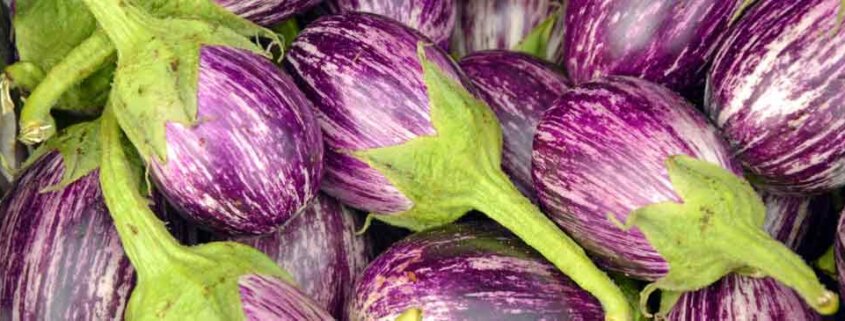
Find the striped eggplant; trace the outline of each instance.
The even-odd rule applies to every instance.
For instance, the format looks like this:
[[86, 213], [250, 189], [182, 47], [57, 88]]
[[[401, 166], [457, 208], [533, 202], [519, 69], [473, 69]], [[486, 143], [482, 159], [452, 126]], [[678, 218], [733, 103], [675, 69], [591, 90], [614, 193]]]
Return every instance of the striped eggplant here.
[[845, 184], [845, 117], [845, 95], [840, 90], [840, 79], [845, 73], [845, 67], [840, 63], [845, 55], [845, 32], [839, 26], [837, 18], [840, 2], [836, 0], [768, 1], [761, 0], [748, 10], [727, 38], [725, 44], [716, 56], [707, 80], [706, 110], [732, 146], [742, 164], [758, 179], [764, 188], [780, 192], [812, 193], [832, 190]]
[[761, 192], [762, 199], [766, 206], [766, 217], [765, 228], [773, 237], [787, 246], [803, 257], [808, 260], [817, 258], [824, 253], [825, 249], [833, 243], [833, 237], [836, 227], [837, 211], [832, 194], [828, 194], [813, 196], [779, 195], [765, 192]]
[[323, 190], [347, 204], [370, 212], [372, 217], [394, 225], [418, 231], [451, 223], [472, 209], [477, 209], [512, 231], [541, 253], [577, 283], [598, 298], [607, 313], [607, 320], [629, 320], [630, 314], [624, 296], [606, 275], [595, 267], [580, 247], [552, 223], [526, 198], [520, 194], [501, 169], [501, 129], [492, 110], [470, 93], [473, 89], [449, 56], [438, 47], [429, 44], [421, 34], [393, 20], [366, 13], [348, 13], [318, 19], [304, 29], [288, 51], [285, 64], [294, 74], [301, 88], [315, 105], [326, 144], [326, 173], [322, 185]]
[[403, 312], [412, 308], [420, 309], [425, 321], [472, 320], [585, 320], [600, 320], [604, 317], [599, 303], [529, 247], [503, 229], [489, 223], [454, 224], [415, 234], [395, 244], [369, 265], [356, 284], [349, 315], [349, 321], [392, 321]]
[[[300, 211], [317, 193], [322, 169], [322, 145], [320, 132], [309, 102], [288, 76], [278, 70], [249, 39], [225, 27], [197, 20], [157, 19], [133, 5], [126, 10], [114, 7], [115, 0], [93, 2], [85, 1], [102, 27], [109, 43], [115, 44], [119, 57], [110, 99], [119, 123], [150, 168], [151, 175], [164, 196], [188, 218], [208, 229], [225, 234], [259, 234], [272, 232]], [[255, 26], [255, 33], [270, 32]], [[125, 32], [125, 28], [133, 28], [133, 32]]]
[[701, 93], [704, 82], [706, 68], [727, 33], [732, 16], [740, 7], [742, 0], [694, 0], [678, 2], [674, 1], [602, 0], [570, 0], [567, 6], [564, 65], [574, 83], [582, 83], [608, 75], [620, 75], [633, 76], [655, 82], [690, 96]]
[[520, 190], [532, 200], [536, 199], [531, 178], [531, 147], [536, 127], [545, 110], [566, 90], [571, 87], [567, 78], [552, 65], [527, 54], [497, 50], [473, 53], [459, 60], [460, 67], [478, 90], [478, 94], [491, 108], [495, 113], [502, 126], [504, 146], [503, 144], [502, 166]]
[[321, 2], [321, 0], [213, 0], [218, 4], [228, 10], [240, 16], [255, 22], [259, 24], [269, 26], [291, 17], [296, 14], [304, 12], [314, 6]]
[[[525, 51], [554, 62], [561, 62], [564, 31], [565, 24], [563, 18], [564, 1], [558, 0], [467, 0], [458, 2], [458, 20], [452, 38], [452, 49], [459, 58], [474, 52], [493, 49]], [[538, 48], [530, 48], [528, 40], [537, 37], [540, 42]]]
[[845, 208], [839, 218], [837, 226], [837, 230], [835, 238], [834, 252], [835, 260], [835, 264], [838, 274], [839, 289], [841, 293], [845, 293]]
[[420, 32], [442, 48], [448, 51], [450, 38], [456, 22], [457, 11], [456, 0], [414, 0], [396, 1], [374, 0], [328, 0], [327, 4], [331, 12], [335, 13], [356, 12], [368, 12], [391, 18], [404, 24]]
[[346, 299], [351, 291], [355, 279], [366, 266], [369, 261], [371, 250], [368, 240], [363, 236], [355, 235], [359, 222], [356, 218], [357, 214], [329, 196], [319, 194], [303, 213], [292, 219], [281, 230], [269, 235], [250, 238], [237, 238], [236, 241], [249, 245], [265, 253], [284, 269], [291, 273], [293, 278], [306, 294], [339, 320], [344, 313]]
[[538, 127], [533, 146], [532, 173], [540, 202], [554, 220], [597, 257], [605, 267], [645, 280], [655, 281], [644, 289], [645, 298], [656, 289], [671, 290], [673, 294], [700, 289], [737, 270], [752, 270], [763, 276], [770, 276], [797, 290], [811, 306], [823, 313], [834, 313], [838, 306], [838, 298], [817, 280], [812, 270], [798, 256], [766, 234], [764, 229], [765, 207], [757, 194], [740, 175], [740, 170], [731, 159], [726, 145], [703, 116], [681, 97], [662, 86], [636, 78], [613, 76], [566, 92], [544, 116]]
[[258, 275], [248, 275], [241, 278], [238, 283], [246, 321], [286, 320], [309, 321], [331, 321], [335, 320], [313, 300], [305, 295], [292, 285], [275, 278]]

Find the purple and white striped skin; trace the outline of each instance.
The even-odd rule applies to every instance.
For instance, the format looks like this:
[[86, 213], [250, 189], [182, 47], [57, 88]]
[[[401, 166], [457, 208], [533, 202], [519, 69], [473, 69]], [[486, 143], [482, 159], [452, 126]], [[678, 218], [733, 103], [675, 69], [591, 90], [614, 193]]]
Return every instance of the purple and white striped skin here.
[[583, 321], [602, 320], [604, 315], [598, 301], [577, 286], [533, 250], [506, 231], [494, 225], [475, 222], [471, 224], [456, 224], [415, 234], [395, 244], [371, 263], [357, 283], [350, 311], [349, 321], [392, 321], [408, 308], [420, 308], [425, 321], [469, 320], [536, 320]]
[[298, 13], [302, 13], [321, 2], [321, 0], [214, 0], [217, 4], [238, 15], [259, 24], [267, 26], [280, 22]]
[[[459, 58], [474, 52], [495, 49], [510, 50], [517, 46], [529, 33], [541, 23], [560, 10], [563, 5], [560, 0], [459, 0], [458, 19], [452, 38], [452, 49]], [[557, 62], [561, 60], [562, 48], [565, 24], [561, 18], [555, 25], [550, 41], [546, 59]]]
[[388, 17], [400, 22], [422, 33], [443, 49], [448, 50], [451, 35], [455, 26], [457, 13], [456, 1], [460, 3], [460, 0], [343, 0], [330, 0], [326, 3], [333, 13], [358, 12], [368, 12]]
[[479, 97], [485, 101], [495, 113], [502, 126], [504, 143], [503, 147], [502, 168], [512, 179], [518, 188], [532, 200], [536, 200], [530, 169], [531, 161], [532, 144], [536, 127], [544, 113], [560, 95], [571, 87], [567, 78], [552, 65], [528, 54], [499, 50], [472, 53], [459, 61], [460, 67], [475, 86]]
[[313, 300], [305, 295], [295, 287], [277, 278], [253, 274], [241, 276], [238, 283], [240, 289], [241, 301], [246, 321], [292, 320], [301, 321], [331, 321], [335, 320]]
[[302, 210], [318, 191], [322, 165], [322, 145], [319, 127], [311, 111], [311, 104], [297, 88], [291, 79], [263, 57], [244, 51], [223, 47], [202, 47], [200, 55], [197, 95], [197, 125], [190, 126], [174, 123], [167, 123], [167, 163], [162, 165], [156, 158], [152, 162], [153, 176], [167, 199], [192, 220], [214, 231], [227, 234], [260, 234], [272, 232]]
[[732, 162], [726, 145], [708, 120], [681, 97], [665, 88], [647, 81], [629, 77], [613, 76], [605, 80], [588, 83], [567, 92], [547, 111], [538, 127], [533, 146], [532, 173], [538, 197], [547, 214], [594, 256], [598, 263], [613, 271], [621, 272], [636, 278], [647, 280], [657, 280], [668, 272], [669, 266], [638, 229], [623, 230], [610, 221], [607, 215], [614, 215], [623, 223], [632, 211], [657, 202], [681, 200], [674, 190], [667, 173], [665, 162], [670, 156], [680, 154], [692, 156], [721, 166], [740, 176], [741, 169]]
[[820, 321], [823, 317], [811, 310], [795, 292], [770, 278], [757, 278], [741, 276], [732, 274], [704, 289], [684, 294], [667, 317], [666, 321], [798, 321]]
[[832, 190], [845, 184], [845, 116], [845, 94], [841, 90], [841, 78], [845, 72], [845, 32], [838, 25], [837, 15], [841, 1], [830, 0], [773, 1], [760, 0], [747, 11], [716, 56], [707, 81], [706, 110], [731, 144], [737, 157], [748, 170], [761, 181], [761, 187], [779, 192], [798, 193], [813, 193]]
[[696, 89], [700, 92], [708, 63], [726, 35], [731, 17], [738, 9], [742, 0], [643, 1], [636, 0], [570, 0], [567, 5], [564, 65], [573, 82], [582, 83], [608, 75], [634, 76], [661, 84], [681, 93], [689, 94]]
[[765, 229], [776, 239], [784, 244], [809, 261], [818, 257], [828, 248], [833, 240], [830, 236], [834, 235], [837, 216], [836, 210], [831, 195], [804, 196], [790, 195], [780, 195], [761, 192], [762, 199], [766, 205], [766, 216]]
[[836, 266], [838, 274], [838, 278], [839, 286], [840, 293], [845, 293], [845, 209], [841, 214], [837, 225], [837, 229], [835, 237], [835, 252], [834, 250]]
[[303, 292], [338, 319], [345, 314], [346, 299], [352, 289], [356, 277], [366, 267], [371, 255], [369, 240], [363, 236], [356, 235], [356, 230], [361, 222], [357, 219], [359, 215], [327, 195], [320, 194], [303, 213], [289, 221], [283, 228], [272, 234], [248, 239], [240, 238], [235, 240], [253, 247], [265, 253], [291, 275]]
[[103, 200], [97, 173], [92, 173], [57, 191], [40, 193], [42, 189], [60, 183], [64, 170], [64, 162], [58, 152], [50, 152], [37, 161], [19, 177], [0, 206], [0, 299], [0, 320], [122, 320], [123, 312], [134, 283], [134, 270], [126, 257]]
[[[382, 214], [400, 213], [411, 208], [413, 203], [379, 172], [365, 163], [338, 150], [361, 150], [398, 145], [420, 136], [431, 136], [436, 134], [431, 122], [429, 99], [424, 85], [422, 69], [417, 56], [417, 43], [425, 38], [419, 33], [391, 20], [364, 13], [349, 13], [318, 19], [302, 31], [287, 53], [285, 61], [302, 89], [316, 106], [316, 111], [326, 145], [325, 172], [321, 188], [330, 195], [353, 207]], [[462, 78], [461, 72], [448, 56], [436, 47], [430, 46], [425, 48], [427, 58], [435, 63], [448, 75], [458, 79]]]

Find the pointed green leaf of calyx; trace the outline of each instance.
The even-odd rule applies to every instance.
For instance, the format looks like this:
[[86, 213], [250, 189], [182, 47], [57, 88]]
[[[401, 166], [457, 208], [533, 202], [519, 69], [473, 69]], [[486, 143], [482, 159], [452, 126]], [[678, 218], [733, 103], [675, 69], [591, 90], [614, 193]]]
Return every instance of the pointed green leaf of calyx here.
[[677, 194], [681, 197], [683, 203], [666, 202], [653, 204], [636, 210], [629, 215], [623, 228], [627, 229], [636, 226], [660, 255], [665, 259], [669, 266], [669, 273], [648, 286], [643, 292], [642, 305], [646, 302], [650, 293], [658, 289], [677, 293], [696, 290], [708, 286], [730, 272], [757, 270], [761, 276], [769, 276], [796, 290], [809, 305], [822, 314], [834, 313], [838, 307], [838, 298], [818, 281], [812, 269], [797, 255], [768, 235], [763, 228], [765, 216], [765, 207], [760, 198], [748, 182], [719, 166], [687, 156], [680, 155], [670, 157], [666, 163], [669, 176]]
[[542, 59], [546, 59], [548, 51], [548, 47], [553, 30], [558, 19], [562, 19], [562, 10], [558, 9], [555, 13], [551, 15], [534, 28], [522, 41], [513, 48], [513, 50], [526, 53]]
[[395, 146], [348, 152], [380, 172], [414, 204], [412, 208], [402, 213], [385, 214], [373, 213], [372, 216], [389, 224], [416, 230], [421, 230], [451, 223], [473, 208], [480, 210], [516, 235], [539, 252], [580, 286], [598, 298], [606, 312], [606, 320], [622, 321], [632, 319], [631, 310], [620, 289], [600, 270], [593, 264], [582, 249], [523, 196], [501, 170], [502, 135], [499, 122], [488, 106], [470, 94], [459, 82], [447, 75], [434, 63], [425, 58], [425, 45], [419, 44], [418, 53], [428, 94], [432, 126], [436, 130], [436, 135], [419, 137]]
[[59, 134], [45, 142], [29, 156], [22, 166], [22, 170], [27, 168], [44, 155], [50, 152], [57, 151], [63, 159], [64, 170], [62, 180], [54, 186], [45, 186], [42, 191], [46, 192], [59, 190], [87, 175], [98, 168], [101, 157], [101, 146], [99, 140], [99, 121], [91, 121], [74, 125], [62, 130]]
[[423, 313], [421, 309], [415, 308], [411, 308], [402, 313], [401, 315], [396, 318], [396, 321], [422, 321], [423, 319]]
[[245, 319], [240, 296], [238, 281], [244, 275], [255, 274], [278, 278], [291, 283], [291, 277], [280, 268], [268, 257], [254, 248], [234, 242], [214, 242], [192, 247], [183, 246], [168, 232], [165, 226], [149, 208], [149, 200], [140, 193], [143, 171], [138, 162], [132, 162], [134, 148], [128, 147], [121, 138], [120, 131], [112, 113], [108, 109], [102, 118], [101, 139], [103, 144], [101, 173], [100, 178], [103, 194], [126, 254], [137, 272], [137, 284], [131, 295], [124, 317], [127, 321], [144, 320], [204, 320], [236, 321]]
[[284, 43], [284, 48], [289, 48], [292, 43], [301, 30], [295, 18], [290, 18], [271, 27], [271, 31], [272, 30], [279, 35]]
[[835, 254], [835, 246], [830, 246], [821, 257], [816, 260], [814, 265], [822, 272], [828, 276], [834, 279], [838, 279], [838, 273], [836, 265]]
[[117, 49], [118, 53], [118, 67], [115, 74], [111, 97], [117, 119], [132, 143], [146, 160], [156, 157], [162, 162], [166, 162], [166, 123], [180, 123], [191, 127], [197, 120], [197, 88], [200, 48], [209, 45], [217, 45], [248, 50], [260, 55], [265, 52], [247, 38], [229, 29], [197, 20], [169, 19], [157, 19], [130, 4], [116, 0], [104, 0], [98, 1], [84, 0]]

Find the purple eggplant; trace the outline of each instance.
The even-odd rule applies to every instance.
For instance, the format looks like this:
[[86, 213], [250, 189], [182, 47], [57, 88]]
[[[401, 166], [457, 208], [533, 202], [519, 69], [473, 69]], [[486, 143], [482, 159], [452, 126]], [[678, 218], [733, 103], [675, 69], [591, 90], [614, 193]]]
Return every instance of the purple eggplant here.
[[679, 2], [672, 1], [604, 0], [569, 0], [567, 8], [564, 65], [574, 83], [582, 83], [608, 75], [620, 75], [633, 76], [659, 83], [679, 92], [691, 94], [702, 87], [707, 65], [725, 37], [733, 14], [739, 9], [742, 0], [695, 0]]
[[357, 214], [327, 195], [319, 195], [303, 213], [291, 220], [280, 230], [270, 235], [250, 238], [240, 238], [235, 240], [251, 246], [266, 254], [284, 269], [292, 274], [293, 278], [306, 294], [339, 319], [344, 313], [346, 299], [351, 291], [355, 279], [366, 266], [369, 261], [371, 250], [367, 238], [355, 234], [360, 221], [356, 219]]
[[358, 12], [368, 12], [391, 18], [419, 31], [445, 50], [449, 48], [450, 37], [455, 26], [457, 13], [456, 0], [416, 0], [394, 1], [372, 0], [330, 0], [326, 2], [333, 13]]
[[813, 193], [832, 190], [845, 184], [845, 117], [845, 96], [840, 89], [845, 67], [842, 62], [845, 55], [845, 32], [839, 26], [837, 15], [841, 2], [834, 0], [766, 1], [757, 2], [739, 21], [716, 56], [707, 80], [706, 110], [728, 140], [741, 163], [760, 181], [761, 187], [778, 192], [801, 193]]
[[797, 290], [811, 306], [823, 313], [834, 313], [838, 307], [837, 296], [824, 288], [800, 257], [770, 237], [764, 229], [765, 207], [751, 185], [739, 176], [741, 172], [731, 159], [727, 147], [703, 115], [681, 97], [662, 86], [641, 79], [614, 76], [567, 91], [544, 116], [535, 135], [532, 166], [533, 176], [539, 199], [548, 214], [608, 268], [644, 280], [655, 281], [644, 290], [644, 301], [653, 290], [669, 290], [673, 294], [700, 289], [739, 269], [747, 269], [764, 276], [770, 276]]
[[522, 192], [533, 200], [535, 196], [530, 168], [531, 160], [531, 147], [536, 127], [545, 110], [566, 90], [571, 87], [567, 78], [552, 65], [527, 54], [499, 50], [474, 53], [461, 59], [458, 64], [478, 90], [478, 94], [493, 110], [502, 126], [504, 144], [503, 148], [502, 167]]
[[841, 293], [845, 293], [845, 210], [843, 210], [838, 222], [834, 248], [835, 264], [838, 275], [839, 289]]
[[277, 23], [294, 15], [305, 11], [318, 4], [322, 0], [214, 0], [217, 4], [242, 17], [263, 25], [271, 25]]
[[821, 255], [832, 243], [836, 227], [837, 213], [832, 194], [828, 194], [812, 196], [782, 195], [761, 192], [762, 199], [766, 205], [766, 216], [765, 229], [776, 239], [792, 249], [807, 260], [814, 259]]
[[598, 298], [607, 313], [607, 320], [626, 320], [630, 318], [630, 309], [623, 295], [606, 274], [595, 267], [580, 247], [543, 215], [536, 206], [521, 194], [501, 169], [502, 130], [493, 112], [472, 94], [474, 90], [449, 56], [419, 33], [393, 20], [366, 13], [349, 13], [318, 19], [304, 29], [288, 51], [285, 62], [302, 89], [315, 105], [326, 144], [326, 172], [321, 189], [342, 202], [370, 212], [372, 217], [394, 225], [418, 231], [451, 223], [472, 209], [477, 209], [515, 233], [547, 258], [578, 284]]
[[528, 246], [504, 230], [492, 224], [477, 223], [457, 224], [415, 234], [395, 244], [371, 263], [356, 284], [349, 317], [351, 321], [393, 320], [404, 311], [413, 308], [420, 309], [425, 320], [435, 321], [444, 320], [602, 320], [603, 313], [598, 301], [575, 284]]
[[521, 50], [524, 43], [532, 34], [541, 33], [542, 40], [546, 44], [538, 51], [532, 53], [548, 60], [557, 62], [561, 60], [564, 26], [562, 15], [564, 4], [559, 0], [468, 0], [459, 2], [459, 17], [452, 39], [452, 49], [459, 58], [474, 52], [494, 49], [509, 50]]
[[331, 321], [335, 320], [312, 299], [306, 296], [295, 287], [278, 279], [259, 275], [248, 275], [241, 278], [238, 283], [246, 321], [288, 320], [307, 321]]

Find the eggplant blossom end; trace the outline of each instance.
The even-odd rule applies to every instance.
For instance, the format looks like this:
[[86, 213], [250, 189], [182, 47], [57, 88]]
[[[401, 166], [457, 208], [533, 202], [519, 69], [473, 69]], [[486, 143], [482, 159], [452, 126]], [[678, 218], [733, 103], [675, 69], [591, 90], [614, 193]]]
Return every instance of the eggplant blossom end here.
[[[699, 289], [707, 286], [729, 273], [752, 270], [759, 271], [761, 275], [772, 277], [795, 290], [809, 305], [822, 314], [833, 314], [838, 308], [838, 297], [821, 284], [812, 270], [799, 256], [769, 236], [763, 228], [765, 216], [765, 205], [748, 182], [717, 165], [687, 156], [678, 155], [669, 158], [666, 163], [671, 181], [676, 191], [683, 199], [683, 203], [665, 202], [649, 205], [634, 211], [628, 216], [625, 227], [635, 226], [639, 229], [670, 266], [669, 273], [643, 289], [640, 305], [645, 305], [650, 294], [658, 289], [675, 294]], [[672, 307], [671, 299], [668, 304], [663, 303], [657, 317], [664, 317]]]

